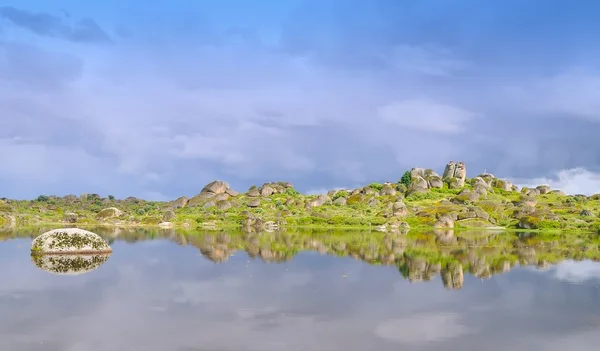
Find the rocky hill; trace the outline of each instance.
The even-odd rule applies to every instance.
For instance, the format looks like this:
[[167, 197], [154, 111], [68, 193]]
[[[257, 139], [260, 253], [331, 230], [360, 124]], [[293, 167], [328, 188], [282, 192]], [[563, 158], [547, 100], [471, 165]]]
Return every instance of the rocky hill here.
[[525, 229], [588, 230], [598, 231], [600, 227], [600, 195], [567, 195], [546, 185], [522, 189], [487, 172], [468, 179], [466, 164], [451, 161], [446, 166], [441, 176], [432, 169], [414, 168], [404, 174], [397, 182], [373, 183], [357, 189], [333, 190], [321, 195], [304, 195], [295, 190], [292, 184], [287, 182], [273, 182], [251, 187], [245, 192], [237, 192], [225, 181], [217, 180], [208, 184], [195, 196], [188, 198], [184, 196], [170, 202], [154, 202], [133, 198], [118, 200], [111, 196], [103, 198], [96, 194], [58, 196], [41, 196], [32, 201], [0, 200], [0, 226], [35, 225], [45, 223], [58, 223], [75, 225], [100, 224], [125, 226], [132, 225], [157, 225], [163, 227], [181, 226], [210, 228], [217, 227], [241, 227], [248, 231], [270, 231], [302, 226], [367, 227], [381, 231], [401, 232], [411, 228], [435, 228], [439, 229], [496, 227]]

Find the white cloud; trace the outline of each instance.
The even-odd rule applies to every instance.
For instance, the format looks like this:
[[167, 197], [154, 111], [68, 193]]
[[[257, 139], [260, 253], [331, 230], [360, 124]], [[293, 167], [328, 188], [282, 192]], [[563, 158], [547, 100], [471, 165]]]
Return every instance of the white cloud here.
[[600, 280], [600, 262], [586, 261], [578, 261], [566, 260], [550, 268], [554, 271], [554, 275], [557, 279], [567, 281], [573, 283], [581, 283], [590, 280]]
[[375, 334], [382, 338], [401, 343], [414, 344], [422, 344], [437, 341], [443, 341], [447, 339], [460, 337], [475, 332], [473, 330], [460, 323], [460, 315], [456, 313], [423, 313], [401, 318], [384, 321], [375, 328]]
[[525, 180], [513, 179], [514, 183], [520, 186], [535, 187], [542, 184], [550, 185], [552, 189], [561, 190], [568, 194], [579, 194], [590, 195], [600, 193], [600, 174], [589, 171], [583, 168], [576, 168], [572, 169], [562, 170], [556, 173], [555, 177], [551, 178], [537, 178]]

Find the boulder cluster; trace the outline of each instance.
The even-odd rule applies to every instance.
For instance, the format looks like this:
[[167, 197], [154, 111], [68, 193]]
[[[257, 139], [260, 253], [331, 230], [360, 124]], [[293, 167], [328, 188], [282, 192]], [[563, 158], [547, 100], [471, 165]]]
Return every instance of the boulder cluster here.
[[[231, 221], [256, 230], [274, 230], [286, 225], [322, 224], [327, 225], [371, 225], [380, 231], [405, 231], [412, 225], [432, 227], [442, 231], [458, 227], [485, 227], [506, 226], [533, 229], [556, 224], [548, 223], [562, 221], [565, 210], [552, 209], [547, 197], [538, 197], [547, 194], [566, 195], [546, 185], [521, 189], [507, 180], [498, 178], [487, 171], [469, 179], [465, 162], [450, 161], [445, 166], [441, 175], [432, 169], [424, 168], [413, 168], [397, 182], [374, 183], [354, 189], [335, 189], [319, 195], [301, 195], [290, 182], [270, 182], [257, 186], [252, 186], [245, 192], [239, 192], [231, 188], [230, 184], [222, 180], [215, 180], [205, 185], [197, 195], [190, 198], [184, 196], [153, 208], [134, 198], [127, 198], [122, 204], [132, 205], [134, 209], [126, 207], [119, 209], [119, 202], [106, 201], [93, 194], [85, 194], [80, 197], [70, 196], [68, 200], [75, 203], [83, 198], [108, 206], [97, 212], [96, 220], [118, 224], [124, 220], [170, 228], [177, 220], [179, 211], [184, 208], [205, 209], [201, 218], [186, 218], [184, 225], [198, 224], [207, 227], [216, 227], [219, 221]], [[597, 220], [596, 210], [592, 207], [586, 209], [579, 205], [568, 214], [579, 215], [580, 220], [589, 224]], [[77, 218], [82, 214], [66, 211], [61, 215], [64, 223], [77, 223], [90, 218]], [[8, 202], [0, 204], [9, 209], [4, 211], [0, 208], [0, 226], [7, 222], [5, 212], [10, 210]], [[581, 204], [576, 195], [563, 198], [563, 202], [570, 199]], [[438, 240], [452, 240], [448, 236], [440, 235]], [[185, 210], [189, 215], [195, 212]]]

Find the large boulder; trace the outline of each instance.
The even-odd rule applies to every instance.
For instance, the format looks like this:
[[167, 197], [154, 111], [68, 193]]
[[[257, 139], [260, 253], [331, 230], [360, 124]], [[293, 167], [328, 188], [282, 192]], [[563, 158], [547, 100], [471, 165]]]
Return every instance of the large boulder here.
[[65, 228], [61, 229], [57, 229], [46, 232], [34, 239], [31, 245], [31, 251], [32, 255], [58, 254], [95, 254], [112, 253], [112, 248], [99, 236], [92, 232], [77, 228]]
[[495, 178], [492, 182], [492, 187], [500, 189], [506, 191], [512, 191], [513, 189], [513, 184], [510, 182], [506, 180]]
[[107, 219], [114, 218], [118, 217], [122, 215], [122, 211], [114, 207], [111, 207], [103, 209], [97, 213], [97, 218], [102, 219]]
[[454, 219], [449, 216], [443, 215], [445, 216], [441, 216], [434, 225], [433, 227], [436, 228], [454, 228], [455, 222], [454, 224]]
[[264, 183], [258, 190], [261, 196], [269, 196], [275, 194], [279, 194], [286, 193], [290, 188], [292, 192], [296, 192], [294, 188], [293, 189], [293, 184], [289, 182], [280, 181], [278, 182], [274, 182]]
[[395, 188], [389, 183], [385, 183], [379, 193], [379, 195], [383, 196], [388, 195], [395, 196], [397, 192]]
[[466, 165], [462, 162], [458, 162], [450, 161], [446, 166], [442, 176], [442, 179], [452, 188], [460, 188], [464, 187], [466, 179]]
[[411, 178], [411, 179], [415, 179], [417, 177], [424, 177], [425, 175], [425, 169], [423, 168], [412, 168], [410, 172]]
[[69, 223], [76, 223], [78, 219], [78, 215], [72, 212], [68, 212], [63, 215], [63, 221]]
[[393, 204], [392, 209], [393, 212], [393, 216], [402, 218], [408, 216], [409, 212], [406, 205], [403, 202], [399, 201]]
[[552, 190], [550, 186], [545, 184], [535, 187], [539, 192], [539, 194], [548, 194]]
[[443, 181], [441, 177], [439, 175], [435, 174], [434, 175], [430, 175], [426, 177], [427, 182], [428, 182], [430, 188], [435, 188], [439, 189], [443, 188]]
[[188, 198], [184, 196], [182, 196], [171, 202], [170, 205], [172, 209], [176, 209], [185, 207], [185, 206], [188, 202]]
[[330, 202], [331, 202], [331, 200], [328, 195], [324, 194], [321, 194], [316, 198], [308, 202], [307, 205], [308, 208], [317, 207], [324, 205]]
[[211, 182], [204, 186], [204, 187], [201, 191], [201, 193], [215, 195], [225, 193], [230, 187], [228, 183], [224, 181], [218, 180], [216, 180]]

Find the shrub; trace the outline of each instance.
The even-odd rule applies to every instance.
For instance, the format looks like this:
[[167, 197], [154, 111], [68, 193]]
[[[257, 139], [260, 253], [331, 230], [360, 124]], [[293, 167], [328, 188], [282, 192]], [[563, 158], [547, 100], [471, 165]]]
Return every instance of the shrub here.
[[285, 194], [292, 196], [296, 196], [300, 194], [296, 189], [292, 188], [288, 188], [285, 190]]
[[407, 187], [410, 186], [411, 180], [411, 174], [409, 170], [405, 171], [398, 183]]
[[383, 185], [379, 183], [374, 182], [374, 183], [369, 184], [369, 186], [367, 186], [377, 191], [380, 191], [383, 187]]
[[348, 191], [344, 190], [339, 190], [341, 191], [336, 192], [333, 197], [332, 200], [335, 200], [341, 197], [348, 197], [349, 195]]
[[37, 197], [36, 201], [41, 202], [45, 202], [49, 201], [50, 198], [48, 196], [44, 195], [41, 195]]

